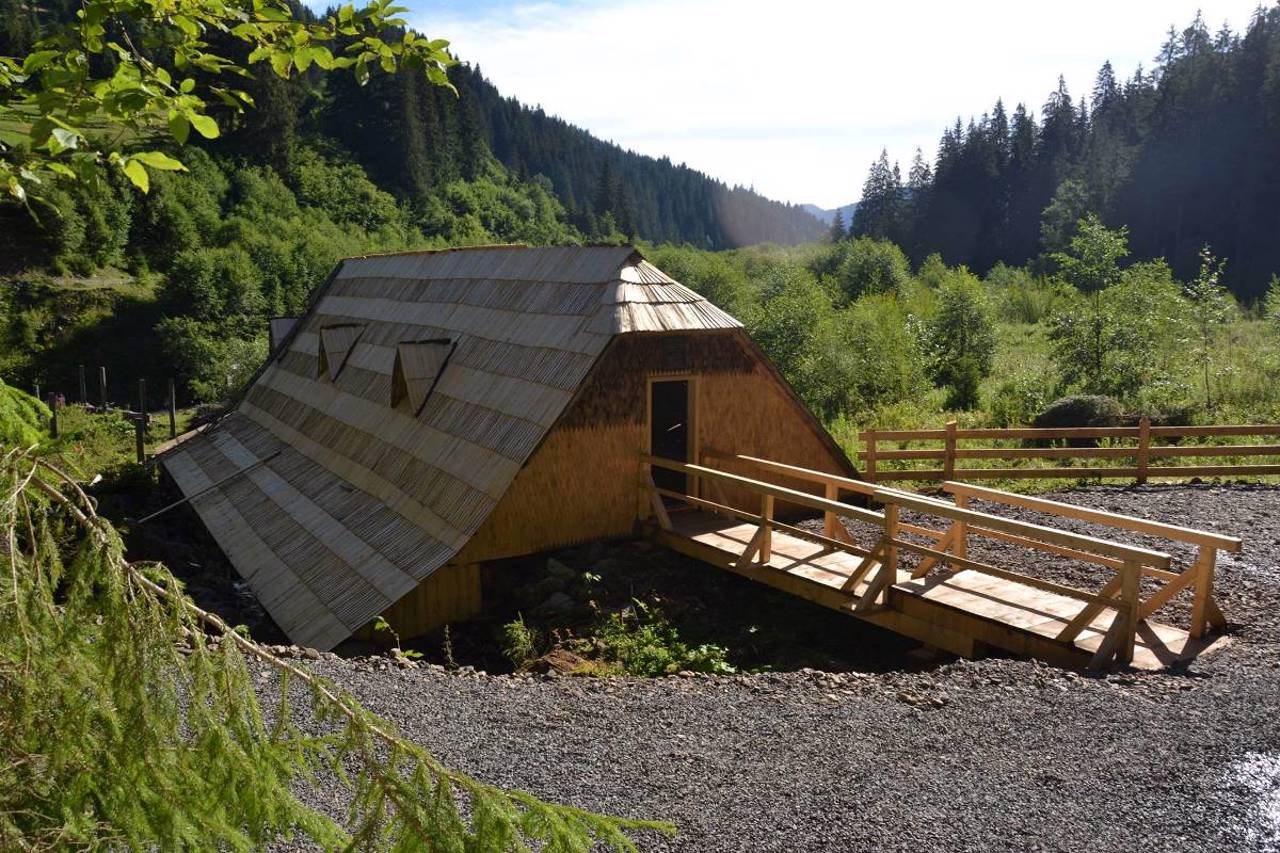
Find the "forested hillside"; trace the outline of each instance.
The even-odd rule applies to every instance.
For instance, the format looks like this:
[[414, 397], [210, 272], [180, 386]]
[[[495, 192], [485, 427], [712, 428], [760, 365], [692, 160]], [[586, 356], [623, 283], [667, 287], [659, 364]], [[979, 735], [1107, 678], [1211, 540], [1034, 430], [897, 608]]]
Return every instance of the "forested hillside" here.
[[1258, 11], [1243, 35], [1225, 28], [1213, 33], [1199, 16], [1181, 33], [1171, 29], [1150, 70], [1138, 68], [1126, 79], [1107, 62], [1099, 71], [1091, 93], [1073, 96], [1062, 81], [1036, 116], [1032, 108], [1020, 103], [1011, 111], [999, 100], [988, 114], [945, 130], [932, 165], [918, 152], [905, 177], [886, 154], [871, 168], [853, 227], [855, 234], [890, 238], [905, 247], [916, 262], [933, 252], [984, 273], [999, 261], [1016, 266], [1066, 248], [1083, 213], [1096, 212], [1110, 226], [1128, 226], [1133, 254], [1140, 258], [1167, 257], [1177, 276], [1194, 276], [1203, 245], [1230, 260], [1226, 282], [1242, 298], [1256, 298], [1280, 267], [1280, 89], [1280, 4]]
[[[731, 187], [685, 165], [632, 153], [542, 111], [505, 97], [474, 68], [461, 63], [449, 71], [458, 96], [431, 84], [410, 69], [375, 78], [359, 87], [349, 74], [326, 72], [315, 66], [288, 82], [263, 74], [248, 87], [258, 106], [216, 148], [244, 156], [256, 164], [284, 167], [299, 140], [331, 150], [335, 158], [353, 157], [380, 188], [419, 208], [431, 208], [454, 179], [474, 180], [490, 152], [523, 184], [544, 177], [567, 212], [567, 220], [587, 239], [625, 238], [681, 242], [713, 250], [769, 242], [792, 244], [820, 238], [826, 227], [800, 206], [778, 203], [742, 187]], [[65, 20], [74, 13], [74, 5], [57, 2], [40, 8], [17, 0], [0, 0], [0, 55], [22, 55], [50, 21]], [[299, 4], [295, 14], [309, 18], [312, 14]]]

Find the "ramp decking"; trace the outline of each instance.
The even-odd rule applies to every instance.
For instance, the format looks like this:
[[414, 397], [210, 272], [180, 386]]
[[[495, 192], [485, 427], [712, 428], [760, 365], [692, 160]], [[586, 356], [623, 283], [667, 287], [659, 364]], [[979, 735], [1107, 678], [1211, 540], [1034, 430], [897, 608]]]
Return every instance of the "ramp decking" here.
[[[954, 504], [748, 457], [737, 457], [797, 480], [824, 483], [828, 495], [848, 488], [882, 500], [886, 511], [877, 512], [725, 471], [646, 457], [648, 463], [681, 471], [692, 478], [688, 495], [649, 486], [653, 499], [649, 532], [655, 542], [705, 562], [968, 658], [992, 647], [1074, 668], [1101, 667], [1116, 661], [1144, 669], [1163, 669], [1227, 642], [1209, 630], [1226, 624], [1212, 597], [1213, 558], [1217, 548], [1238, 549], [1240, 539], [960, 484], [948, 485], [958, 495]], [[1171, 558], [1165, 553], [973, 511], [966, 504], [974, 496], [1090, 521], [1198, 543], [1201, 557], [1182, 572], [1171, 571]], [[973, 536], [987, 536], [1027, 547], [1031, 563], [1039, 551], [1100, 565], [1112, 577], [1093, 593], [968, 559], [966, 543]], [[1194, 590], [1195, 610], [1190, 631], [1162, 623], [1149, 617], [1183, 589]], [[823, 511], [827, 515], [822, 533], [778, 521], [773, 514], [774, 501]], [[723, 486], [744, 486], [761, 495], [761, 510], [752, 513], [723, 501]], [[881, 534], [875, 542], [859, 546], [836, 519], [848, 516]], [[948, 522], [942, 529], [900, 521], [901, 507]], [[1143, 600], [1140, 580], [1145, 577], [1164, 584]], [[899, 552], [917, 555], [918, 561], [899, 560]], [[718, 500], [696, 495], [692, 491], [711, 492]]]

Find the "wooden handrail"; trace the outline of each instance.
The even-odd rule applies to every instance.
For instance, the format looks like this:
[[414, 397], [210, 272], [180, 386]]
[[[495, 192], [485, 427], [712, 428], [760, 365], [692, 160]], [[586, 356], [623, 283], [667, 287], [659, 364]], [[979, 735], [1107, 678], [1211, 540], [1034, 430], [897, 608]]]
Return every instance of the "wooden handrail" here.
[[1173, 540], [1212, 547], [1238, 553], [1243, 545], [1240, 538], [1099, 510], [1018, 494], [996, 489], [951, 481], [945, 481], [942, 488], [952, 495], [964, 495], [989, 502], [1039, 511], [1054, 515], [1157, 536]]
[[1031, 539], [1113, 557], [1163, 569], [1171, 566], [1171, 556], [1165, 553], [1029, 523], [1004, 518], [977, 511], [965, 509], [934, 500], [924, 499], [900, 491], [880, 489], [873, 495], [879, 502], [896, 504], [915, 510], [990, 529], [1021, 536]]
[[834, 485], [840, 488], [870, 496], [875, 490], [874, 486], [864, 481], [778, 462], [758, 457], [741, 454], [731, 454], [711, 448], [703, 450], [705, 456], [732, 461], [740, 461], [752, 464], [773, 472], [809, 482]]
[[679, 462], [642, 453], [641, 462], [658, 467], [720, 482], [741, 486], [757, 493], [781, 499], [789, 503], [858, 519], [882, 528], [885, 520], [881, 514], [856, 506], [815, 496], [808, 493], [699, 465]]

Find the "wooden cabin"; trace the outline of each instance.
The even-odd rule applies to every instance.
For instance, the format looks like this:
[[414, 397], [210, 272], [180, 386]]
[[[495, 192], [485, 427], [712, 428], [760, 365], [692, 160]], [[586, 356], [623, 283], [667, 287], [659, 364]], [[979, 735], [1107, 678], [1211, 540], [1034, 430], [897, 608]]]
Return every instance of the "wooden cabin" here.
[[[589, 540], [631, 536], [647, 512], [639, 486], [644, 452], [679, 460], [698, 459], [705, 449], [762, 456], [836, 474], [853, 474], [849, 460], [732, 317], [656, 269], [631, 247], [483, 247], [343, 260], [296, 323], [273, 321], [277, 341], [270, 359], [229, 416], [163, 456], [164, 466], [274, 619], [295, 643], [327, 650], [384, 614], [402, 636], [414, 636], [475, 614], [482, 604], [479, 564]], [[653, 470], [679, 489], [683, 474]]]

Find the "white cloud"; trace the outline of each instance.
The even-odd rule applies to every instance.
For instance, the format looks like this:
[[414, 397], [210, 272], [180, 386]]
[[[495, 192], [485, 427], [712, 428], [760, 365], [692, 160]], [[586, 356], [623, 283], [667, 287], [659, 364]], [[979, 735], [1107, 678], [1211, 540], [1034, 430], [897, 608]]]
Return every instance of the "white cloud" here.
[[1184, 27], [1201, 7], [1212, 30], [1228, 19], [1235, 30], [1244, 28], [1258, 0], [1079, 0], [1071, 4], [1000, 0], [985, 2], [854, 2], [726, 0], [618, 0], [605, 3], [515, 3], [473, 12], [454, 9], [410, 16], [429, 36], [450, 38], [461, 58], [477, 64], [502, 91], [636, 151], [680, 161], [732, 183], [749, 185], [777, 199], [834, 206], [857, 198], [867, 167], [883, 146], [906, 167], [917, 145], [931, 158], [942, 130], [958, 116], [981, 115], [1001, 96], [1010, 109], [1020, 100], [1038, 109], [1063, 73], [1074, 95], [1087, 92], [1101, 63], [1108, 58], [1124, 78], [1141, 62], [1149, 68], [1170, 24]]

